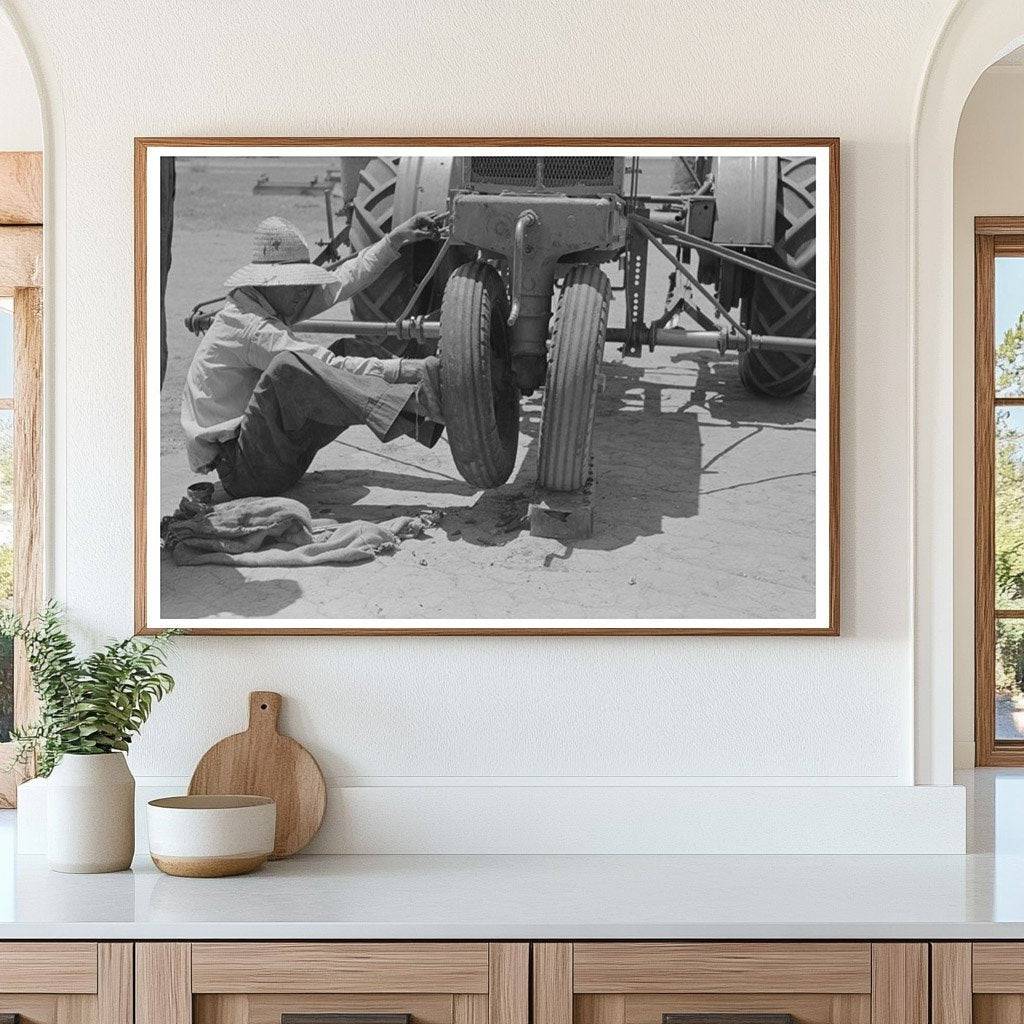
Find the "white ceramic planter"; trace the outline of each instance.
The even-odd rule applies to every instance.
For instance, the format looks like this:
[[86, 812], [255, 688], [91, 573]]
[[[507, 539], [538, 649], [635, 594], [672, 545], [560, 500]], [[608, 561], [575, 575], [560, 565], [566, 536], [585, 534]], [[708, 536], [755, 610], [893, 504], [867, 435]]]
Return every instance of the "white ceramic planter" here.
[[100, 873], [124, 870], [130, 867], [134, 853], [134, 805], [135, 781], [121, 752], [91, 755], [64, 755], [47, 780], [47, 865], [54, 871], [72, 873]]

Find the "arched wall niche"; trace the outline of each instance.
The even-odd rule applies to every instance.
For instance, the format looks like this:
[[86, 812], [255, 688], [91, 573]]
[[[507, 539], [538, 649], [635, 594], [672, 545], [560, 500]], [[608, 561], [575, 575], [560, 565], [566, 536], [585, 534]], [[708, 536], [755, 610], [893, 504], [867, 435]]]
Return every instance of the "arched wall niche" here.
[[954, 202], [954, 151], [961, 114], [975, 83], [989, 66], [1024, 42], [1024, 5], [1018, 0], [961, 0], [951, 10], [938, 37], [922, 79], [912, 131], [910, 176], [913, 186], [909, 231], [915, 265], [910, 310], [914, 390], [914, 651], [915, 673], [915, 782], [942, 786], [952, 781], [953, 762], [954, 616], [954, 527], [956, 507], [953, 472], [955, 427], [953, 412], [954, 300], [953, 220]]

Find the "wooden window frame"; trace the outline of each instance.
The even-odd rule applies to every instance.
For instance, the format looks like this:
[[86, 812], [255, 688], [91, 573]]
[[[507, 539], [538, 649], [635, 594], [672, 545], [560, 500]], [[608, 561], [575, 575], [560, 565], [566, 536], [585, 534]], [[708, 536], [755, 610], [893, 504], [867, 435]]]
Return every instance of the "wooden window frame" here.
[[[14, 429], [14, 610], [25, 617], [38, 611], [42, 600], [42, 426], [43, 404], [42, 266], [43, 246], [42, 211], [42, 157], [41, 153], [0, 152], [0, 297], [14, 299], [14, 407], [17, 411]], [[14, 724], [24, 725], [35, 717], [37, 707], [23, 650], [15, 650], [14, 679]], [[12, 768], [14, 744], [0, 744], [0, 807], [15, 807], [17, 785], [32, 775], [31, 766]]]
[[998, 407], [1024, 407], [1024, 398], [995, 398], [995, 328], [994, 311], [995, 289], [995, 259], [1000, 256], [1024, 256], [1024, 217], [979, 217], [975, 219], [975, 751], [975, 762], [978, 767], [1024, 766], [1024, 741], [995, 739], [995, 632], [997, 619], [1024, 619], [1024, 610], [996, 610], [995, 603], [995, 414]]

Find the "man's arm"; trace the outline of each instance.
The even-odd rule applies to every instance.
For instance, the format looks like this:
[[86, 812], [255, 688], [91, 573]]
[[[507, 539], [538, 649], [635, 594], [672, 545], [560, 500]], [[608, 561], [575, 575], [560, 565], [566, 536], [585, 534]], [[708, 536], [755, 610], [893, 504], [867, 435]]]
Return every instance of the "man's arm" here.
[[341, 302], [362, 290], [379, 277], [399, 257], [399, 251], [392, 243], [389, 235], [365, 248], [349, 259], [333, 272], [340, 285], [336, 301]]
[[289, 351], [310, 356], [329, 363], [334, 356], [326, 347], [301, 339], [279, 321], [270, 319], [262, 319], [258, 324], [251, 327], [246, 333], [245, 359], [254, 368], [264, 371], [278, 354]]
[[400, 250], [406, 245], [419, 240], [439, 237], [438, 217], [430, 212], [416, 215], [396, 227], [382, 239], [362, 250], [339, 267], [334, 273], [340, 284], [337, 301], [343, 301], [365, 288], [380, 276], [398, 257]]
[[355, 374], [367, 374], [380, 376], [390, 383], [398, 381], [400, 359], [383, 360], [371, 357], [338, 356], [325, 347], [302, 339], [278, 321], [265, 320], [256, 328], [249, 332], [247, 350], [247, 362], [264, 372], [277, 354], [288, 351], [316, 358], [328, 364]]

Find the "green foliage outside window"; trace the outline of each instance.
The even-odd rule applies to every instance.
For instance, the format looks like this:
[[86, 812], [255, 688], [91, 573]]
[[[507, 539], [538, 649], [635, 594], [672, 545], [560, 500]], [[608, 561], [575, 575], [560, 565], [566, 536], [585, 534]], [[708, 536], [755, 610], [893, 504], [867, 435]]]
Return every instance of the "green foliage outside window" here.
[[[1006, 407], [996, 409], [995, 436], [995, 579], [997, 609], [1024, 607], [1024, 433], [1019, 418]], [[1003, 691], [1024, 691], [1024, 630], [1014, 623], [1005, 620], [997, 624], [997, 688]], [[1021, 395], [1024, 382], [1024, 312], [1014, 326], [1007, 330], [996, 350], [996, 394]]]

